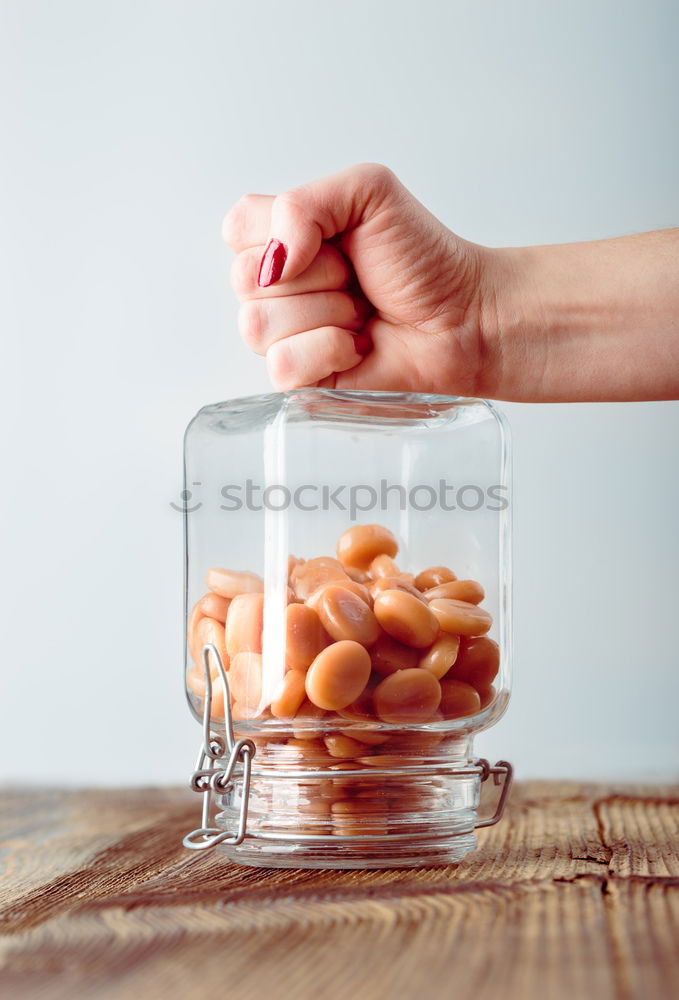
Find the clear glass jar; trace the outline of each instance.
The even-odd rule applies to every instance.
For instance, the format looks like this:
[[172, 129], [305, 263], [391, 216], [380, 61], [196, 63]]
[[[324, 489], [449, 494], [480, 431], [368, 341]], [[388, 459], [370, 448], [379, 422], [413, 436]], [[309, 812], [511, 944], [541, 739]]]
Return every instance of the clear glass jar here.
[[[391, 867], [456, 862], [474, 847], [480, 789], [488, 767], [474, 756], [473, 736], [498, 721], [508, 705], [511, 660], [509, 463], [506, 425], [496, 409], [486, 401], [445, 396], [304, 389], [205, 406], [188, 426], [185, 442], [186, 608], [186, 690], [192, 713], [204, 722], [204, 743], [193, 786], [205, 795], [203, 827], [184, 841], [193, 848], [217, 844], [239, 863], [280, 867]], [[210, 795], [217, 799], [216, 827], [209, 827]]]

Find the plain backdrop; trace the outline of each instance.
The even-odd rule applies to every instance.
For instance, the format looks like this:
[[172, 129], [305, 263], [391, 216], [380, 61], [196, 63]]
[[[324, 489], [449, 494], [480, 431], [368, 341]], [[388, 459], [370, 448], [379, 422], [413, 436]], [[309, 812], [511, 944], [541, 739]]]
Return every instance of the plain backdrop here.
[[[181, 0], [1, 0], [0, 5], [0, 293], [2, 436], [2, 614], [3, 620], [2, 775], [12, 782], [180, 783], [189, 778], [200, 738], [181, 689], [181, 518], [170, 506], [181, 488], [181, 440], [185, 424], [203, 403], [263, 391], [268, 385], [263, 363], [240, 343], [219, 223], [228, 206], [246, 191], [274, 192], [367, 159], [387, 163], [428, 207], [466, 238], [495, 246], [592, 239], [679, 224], [679, 6], [671, 0], [512, 0], [508, 2], [363, 0], [357, 2]], [[503, 405], [513, 427], [515, 452], [515, 690], [508, 714], [477, 742], [484, 755], [513, 759], [521, 776], [672, 779], [679, 772], [677, 626], [679, 403], [615, 405]]]

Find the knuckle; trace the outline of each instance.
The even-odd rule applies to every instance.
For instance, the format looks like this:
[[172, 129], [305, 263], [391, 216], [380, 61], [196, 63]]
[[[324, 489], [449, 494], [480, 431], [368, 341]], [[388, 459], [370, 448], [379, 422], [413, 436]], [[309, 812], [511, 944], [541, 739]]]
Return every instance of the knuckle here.
[[248, 216], [251, 211], [255, 196], [250, 194], [244, 194], [231, 208], [224, 218], [222, 225], [222, 235], [225, 243], [233, 249], [237, 249], [243, 236]]
[[230, 273], [231, 284], [237, 296], [242, 297], [252, 292], [255, 288], [254, 271], [255, 259], [253, 255], [247, 252], [242, 252], [236, 256], [232, 263]]
[[264, 325], [261, 304], [256, 301], [248, 301], [241, 304], [238, 315], [238, 325], [240, 334], [247, 346], [256, 351], [260, 348], [264, 330]]
[[287, 344], [279, 341], [267, 350], [266, 359], [269, 376], [274, 386], [280, 390], [295, 387], [295, 367], [293, 358]]
[[395, 187], [397, 180], [396, 176], [392, 170], [384, 164], [372, 162], [368, 162], [359, 165], [356, 169], [360, 180], [375, 190], [381, 192], [386, 192]]
[[346, 360], [347, 354], [347, 350], [351, 345], [351, 334], [343, 330], [332, 328], [328, 333], [329, 342], [327, 355], [334, 369], [340, 368]]
[[227, 212], [223, 220], [221, 232], [223, 240], [228, 246], [233, 248], [237, 235], [237, 230], [238, 226], [237, 219], [237, 204]]
[[275, 210], [277, 214], [282, 214], [291, 218], [298, 218], [304, 214], [306, 209], [306, 199], [303, 188], [296, 188], [280, 193], [275, 200]]
[[350, 271], [348, 263], [346, 259], [342, 253], [334, 247], [324, 242], [319, 253], [322, 270], [322, 279], [325, 285], [330, 288], [343, 288], [348, 284], [350, 277]]

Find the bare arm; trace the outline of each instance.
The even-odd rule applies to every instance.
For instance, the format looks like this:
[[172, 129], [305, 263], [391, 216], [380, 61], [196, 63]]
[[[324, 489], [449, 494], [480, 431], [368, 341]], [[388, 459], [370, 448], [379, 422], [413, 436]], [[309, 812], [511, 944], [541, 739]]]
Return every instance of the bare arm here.
[[601, 400], [639, 400], [679, 398], [679, 228], [620, 238], [582, 243], [491, 251], [486, 280], [486, 306], [481, 308], [490, 352], [483, 394], [499, 398], [536, 401]]

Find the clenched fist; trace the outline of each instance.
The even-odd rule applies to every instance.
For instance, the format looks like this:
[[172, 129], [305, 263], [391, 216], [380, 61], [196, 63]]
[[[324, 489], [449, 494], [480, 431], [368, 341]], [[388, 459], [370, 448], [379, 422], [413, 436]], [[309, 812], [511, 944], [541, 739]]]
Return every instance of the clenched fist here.
[[431, 392], [532, 401], [675, 398], [679, 391], [679, 229], [588, 243], [497, 250], [464, 241], [428, 212], [386, 167], [365, 163], [277, 195], [246, 195], [229, 211], [224, 222], [224, 239], [236, 254], [231, 277], [240, 302], [239, 329], [248, 346], [266, 358], [271, 381], [281, 391], [315, 384], [343, 389]]

